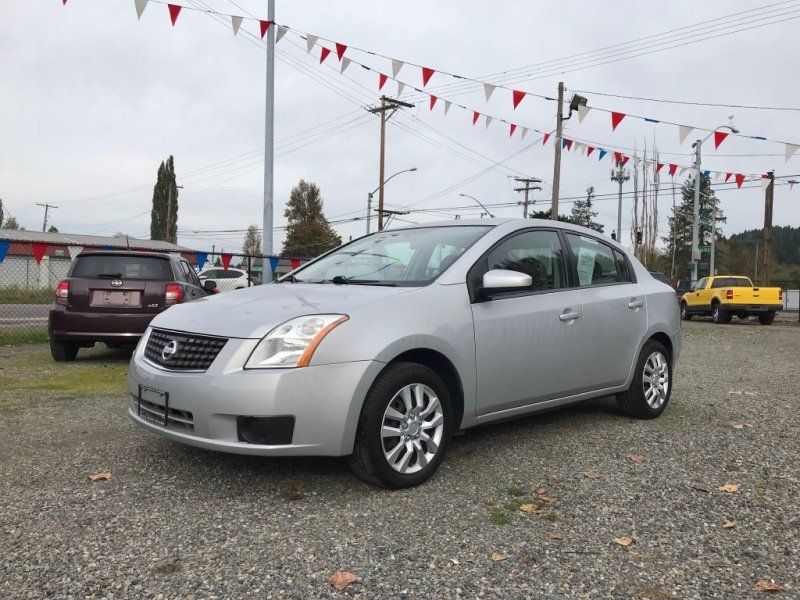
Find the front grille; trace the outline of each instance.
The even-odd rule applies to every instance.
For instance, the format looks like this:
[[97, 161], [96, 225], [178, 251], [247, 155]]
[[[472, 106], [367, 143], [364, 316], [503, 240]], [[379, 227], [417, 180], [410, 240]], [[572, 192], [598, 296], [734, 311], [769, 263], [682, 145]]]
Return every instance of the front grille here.
[[[153, 329], [147, 341], [144, 353], [148, 360], [164, 368], [179, 371], [204, 371], [208, 369], [227, 342], [227, 338], [176, 332]], [[175, 343], [175, 352], [170, 355], [164, 353], [164, 348], [173, 342]]]
[[190, 432], [194, 432], [193, 417], [192, 412], [169, 408], [167, 409], [166, 422], [164, 413], [165, 411], [165, 406], [146, 400], [140, 400], [138, 403], [138, 413], [140, 417], [149, 422], [175, 429]]

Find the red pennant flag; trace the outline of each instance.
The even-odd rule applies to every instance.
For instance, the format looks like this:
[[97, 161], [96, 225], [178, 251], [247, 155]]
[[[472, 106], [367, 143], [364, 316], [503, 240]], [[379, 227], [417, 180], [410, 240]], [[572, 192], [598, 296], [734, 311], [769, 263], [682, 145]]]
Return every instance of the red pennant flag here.
[[320, 59], [320, 63], [321, 65], [330, 54], [331, 50], [326, 47], [323, 46], [321, 50]]
[[509, 135], [509, 137], [513, 136], [514, 133], [517, 127], [517, 125], [515, 124], [510, 124]]
[[664, 164], [662, 163], [657, 163], [655, 173], [657, 173], [663, 168]]
[[430, 97], [430, 110], [434, 110], [433, 109], [438, 98], [436, 96], [432, 95]]
[[672, 162], [669, 166], [669, 174], [670, 176], [674, 176], [677, 170], [678, 166], [677, 164], [672, 164]]
[[426, 67], [422, 67], [422, 77], [423, 87], [427, 84], [430, 79], [435, 72], [435, 70]]
[[587, 157], [591, 155], [595, 149], [595, 147], [589, 146], [587, 146], [586, 157], [587, 155]]
[[619, 164], [622, 163], [622, 153], [616, 151], [612, 153], [614, 154], [615, 164]]
[[260, 34], [262, 39], [263, 39], [268, 30], [269, 26], [270, 26], [271, 22], [267, 20], [259, 20], [260, 28]]
[[301, 263], [300, 259], [292, 259], [291, 258], [290, 263], [291, 270], [294, 270], [300, 267]]
[[380, 73], [379, 76], [379, 83], [378, 90], [380, 91], [385, 84], [388, 78], [388, 76], [384, 74]]
[[573, 143], [573, 141], [569, 139], [565, 138], [564, 138], [566, 145], [567, 151], [570, 151]]
[[542, 144], [545, 145], [549, 139], [551, 134], [549, 133], [545, 133], [543, 136], [543, 140]]
[[168, 8], [172, 25], [174, 26], [181, 11], [182, 7], [181, 5], [168, 4]]
[[473, 111], [473, 113], [472, 124], [475, 125], [477, 121], [480, 116], [480, 113], [476, 111]]
[[729, 134], [728, 132], [714, 131], [714, 139], [715, 149], [717, 149], [722, 142], [726, 139]]
[[67, 1], [68, 0], [62, 0], [62, 5], [66, 5]]
[[622, 166], [625, 166], [629, 160], [630, 158], [629, 156], [623, 155], [622, 164]]
[[741, 174], [736, 174], [735, 176], [735, 180], [737, 187], [737, 188], [741, 188], [742, 185], [745, 179], [745, 175]]
[[527, 94], [524, 91], [514, 90], [512, 91], [513, 101], [513, 109], [516, 109], [520, 102], [524, 99]]
[[616, 112], [612, 112], [611, 115], [612, 131], [614, 131], [618, 125], [619, 125], [626, 115], [624, 113]]
[[232, 257], [232, 254], [228, 253], [222, 253], [220, 256], [222, 265], [225, 270], [228, 270], [229, 268]]
[[724, 180], [726, 184], [732, 176], [733, 174], [729, 172], [725, 174], [725, 178]]
[[48, 245], [45, 243], [32, 243], [32, 248], [35, 260], [38, 265], [46, 253]]
[[343, 44], [337, 42], [335, 44], [337, 56], [340, 63], [342, 59], [347, 48], [347, 46]]

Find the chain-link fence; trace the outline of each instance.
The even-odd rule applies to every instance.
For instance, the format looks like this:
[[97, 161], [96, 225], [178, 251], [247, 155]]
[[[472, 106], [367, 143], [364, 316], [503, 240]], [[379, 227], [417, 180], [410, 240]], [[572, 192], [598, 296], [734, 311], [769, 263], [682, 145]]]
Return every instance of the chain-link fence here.
[[[78, 253], [67, 247], [35, 243], [4, 242], [0, 240], [0, 334], [0, 345], [11, 345], [30, 342], [45, 342], [48, 338], [48, 316], [59, 283], [66, 277], [72, 262]], [[184, 258], [201, 281], [214, 280], [220, 293], [272, 281], [298, 267], [309, 259], [229, 253], [181, 250], [170, 254]], [[83, 247], [84, 251], [102, 249]]]

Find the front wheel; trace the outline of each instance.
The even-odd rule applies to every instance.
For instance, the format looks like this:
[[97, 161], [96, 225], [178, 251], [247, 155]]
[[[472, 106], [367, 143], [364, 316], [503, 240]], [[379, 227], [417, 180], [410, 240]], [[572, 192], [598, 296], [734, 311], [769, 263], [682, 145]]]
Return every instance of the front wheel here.
[[77, 343], [66, 341], [59, 341], [51, 339], [50, 344], [51, 355], [54, 360], [58, 362], [69, 361], [75, 361], [79, 347]]
[[761, 325], [771, 325], [773, 322], [775, 317], [775, 313], [768, 313], [757, 316]]
[[689, 312], [687, 303], [682, 301], [681, 306], [681, 319], [687, 321], [691, 320], [692, 316]]
[[441, 378], [431, 369], [416, 363], [398, 363], [391, 365], [380, 374], [367, 395], [359, 421], [353, 454], [349, 458], [349, 466], [362, 479], [372, 484], [395, 489], [416, 486], [431, 477], [443, 459], [455, 424], [449, 393]]
[[672, 391], [671, 381], [672, 377], [671, 357], [669, 352], [662, 343], [651, 339], [643, 347], [638, 358], [630, 388], [617, 396], [618, 403], [625, 414], [631, 417], [641, 419], [650, 419], [658, 417], [666, 408]]

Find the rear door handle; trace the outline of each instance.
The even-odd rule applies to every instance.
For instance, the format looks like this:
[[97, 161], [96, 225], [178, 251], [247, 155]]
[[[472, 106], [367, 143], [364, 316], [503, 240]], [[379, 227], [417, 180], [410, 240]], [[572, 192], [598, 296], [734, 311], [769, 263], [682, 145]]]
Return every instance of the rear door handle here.
[[581, 317], [583, 315], [579, 312], [576, 312], [568, 309], [559, 316], [559, 319], [564, 322], [572, 321]]
[[631, 309], [636, 309], [640, 308], [644, 305], [644, 301], [636, 298], [632, 298], [628, 303], [628, 307]]

